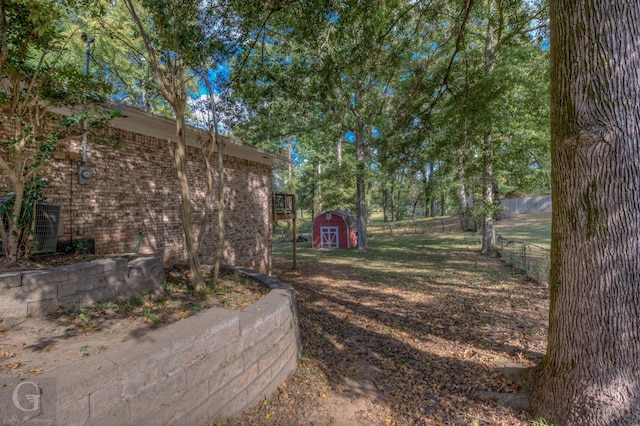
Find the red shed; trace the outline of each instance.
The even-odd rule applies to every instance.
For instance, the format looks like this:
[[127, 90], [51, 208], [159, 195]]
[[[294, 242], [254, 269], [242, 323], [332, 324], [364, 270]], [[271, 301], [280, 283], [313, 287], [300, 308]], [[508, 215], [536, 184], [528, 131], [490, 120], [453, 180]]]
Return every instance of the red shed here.
[[333, 210], [322, 213], [314, 219], [312, 229], [313, 248], [348, 248], [357, 246], [357, 238], [356, 234], [357, 228], [357, 219], [355, 215], [347, 211], [337, 210]]

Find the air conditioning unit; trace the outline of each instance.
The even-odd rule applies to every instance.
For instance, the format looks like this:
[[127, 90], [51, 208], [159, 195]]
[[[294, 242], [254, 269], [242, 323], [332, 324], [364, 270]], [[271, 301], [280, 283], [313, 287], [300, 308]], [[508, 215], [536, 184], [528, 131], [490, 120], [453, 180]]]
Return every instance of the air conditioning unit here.
[[32, 244], [33, 248], [37, 253], [52, 252], [56, 251], [58, 228], [59, 224], [61, 207], [56, 205], [41, 202], [37, 202], [35, 209], [35, 224]]
[[[32, 249], [37, 253], [56, 252], [58, 228], [60, 219], [60, 213], [61, 207], [47, 203], [41, 202], [37, 202], [35, 206], [35, 220], [34, 233], [32, 243]], [[7, 228], [8, 224], [5, 217], [2, 224]], [[0, 197], [0, 203], [6, 201], [7, 197]], [[3, 243], [0, 239], [0, 251]]]

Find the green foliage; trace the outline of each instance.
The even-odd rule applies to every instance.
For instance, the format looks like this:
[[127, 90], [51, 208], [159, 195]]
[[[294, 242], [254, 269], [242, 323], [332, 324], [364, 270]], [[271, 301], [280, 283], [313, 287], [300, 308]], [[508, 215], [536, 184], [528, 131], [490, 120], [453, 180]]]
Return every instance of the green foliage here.
[[[31, 232], [35, 215], [36, 203], [47, 200], [43, 192], [49, 184], [48, 180], [43, 179], [38, 176], [33, 176], [25, 185], [23, 198], [21, 208], [15, 209], [16, 196], [15, 192], [9, 192], [7, 199], [0, 203], [0, 217], [5, 221], [16, 225], [11, 231], [19, 243], [19, 255], [26, 258], [31, 252]], [[14, 215], [16, 211], [19, 211], [19, 216]]]
[[[283, 4], [233, 3], [255, 41], [237, 60], [233, 91], [247, 105], [249, 121], [235, 130], [241, 138], [278, 151], [287, 138], [295, 137], [298, 157], [297, 192], [300, 205], [309, 208], [352, 204], [363, 197], [379, 205], [394, 199], [395, 217], [404, 213], [404, 206], [420, 203], [428, 210], [430, 201], [445, 196], [445, 204], [457, 211], [457, 191], [462, 188], [474, 195], [484, 188], [482, 141], [489, 128], [495, 135], [492, 149], [494, 178], [530, 195], [548, 192], [549, 171], [548, 98], [547, 53], [533, 34], [544, 36], [543, 26], [546, 10], [519, 1], [490, 6], [488, 2], [476, 2], [473, 8], [444, 2], [427, 4], [411, 2], [358, 2], [357, 7], [349, 1]], [[349, 131], [354, 140], [344, 142], [346, 161], [340, 166], [335, 151], [336, 143]], [[356, 180], [363, 178], [377, 183], [364, 194], [355, 194]], [[428, 163], [438, 164], [433, 175], [423, 173]], [[362, 153], [356, 162], [356, 144], [361, 144]]]
[[[44, 179], [43, 170], [50, 160], [57, 145], [66, 138], [83, 134], [86, 122], [89, 131], [97, 130], [111, 117], [98, 106], [104, 101], [109, 85], [101, 80], [85, 75], [82, 66], [65, 61], [71, 49], [69, 42], [69, 15], [86, 7], [83, 3], [40, 0], [34, 1], [14, 0], [0, 3], [0, 71], [2, 79], [0, 86], [0, 123], [5, 131], [0, 143], [0, 169], [8, 186], [9, 200], [3, 207], [7, 227], [0, 227], [0, 238], [3, 242], [5, 262], [14, 263], [29, 256], [29, 235], [35, 202], [43, 199]], [[68, 111], [69, 117], [51, 114], [52, 107], [63, 107]]]
[[148, 322], [153, 324], [159, 322], [160, 318], [157, 313], [153, 312], [152, 308], [147, 308], [143, 311], [142, 315], [144, 319]]

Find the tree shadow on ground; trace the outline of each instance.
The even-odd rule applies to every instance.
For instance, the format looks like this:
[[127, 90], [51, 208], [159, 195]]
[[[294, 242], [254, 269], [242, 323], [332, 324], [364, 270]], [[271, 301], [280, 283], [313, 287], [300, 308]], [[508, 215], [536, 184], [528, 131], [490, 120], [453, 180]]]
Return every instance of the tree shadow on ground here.
[[[281, 260], [275, 263], [276, 274], [281, 280], [293, 283], [296, 291], [304, 355], [299, 370], [289, 384], [306, 389], [322, 389], [317, 405], [322, 408], [324, 395], [332, 393], [358, 409], [349, 420], [361, 424], [524, 424], [529, 413], [499, 407], [489, 395], [493, 393], [514, 393], [519, 391], [518, 384], [498, 371], [497, 366], [532, 366], [540, 361], [544, 351], [546, 315], [546, 289], [521, 277], [510, 275], [510, 269], [496, 259], [486, 258], [459, 246], [459, 240], [453, 239], [455, 247], [427, 242], [408, 242], [409, 248], [400, 243], [366, 253], [352, 251], [303, 253], [297, 271], [292, 271], [290, 262]], [[276, 421], [286, 419], [305, 424], [309, 419], [303, 411], [293, 412], [279, 405], [278, 401], [268, 400], [268, 417]], [[335, 405], [327, 408], [320, 422], [329, 420], [342, 424]], [[243, 418], [253, 424], [261, 424], [260, 407]], [[303, 404], [287, 392], [289, 405]], [[407, 257], [407, 250], [420, 257]]]

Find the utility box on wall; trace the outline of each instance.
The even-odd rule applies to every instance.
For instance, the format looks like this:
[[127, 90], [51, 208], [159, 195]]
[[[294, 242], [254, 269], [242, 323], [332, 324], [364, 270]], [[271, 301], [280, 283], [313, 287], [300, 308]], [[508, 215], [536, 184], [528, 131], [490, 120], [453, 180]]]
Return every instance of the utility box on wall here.
[[78, 184], [83, 185], [87, 185], [91, 184], [91, 174], [92, 176], [91, 168], [87, 166], [80, 166], [78, 169]]

